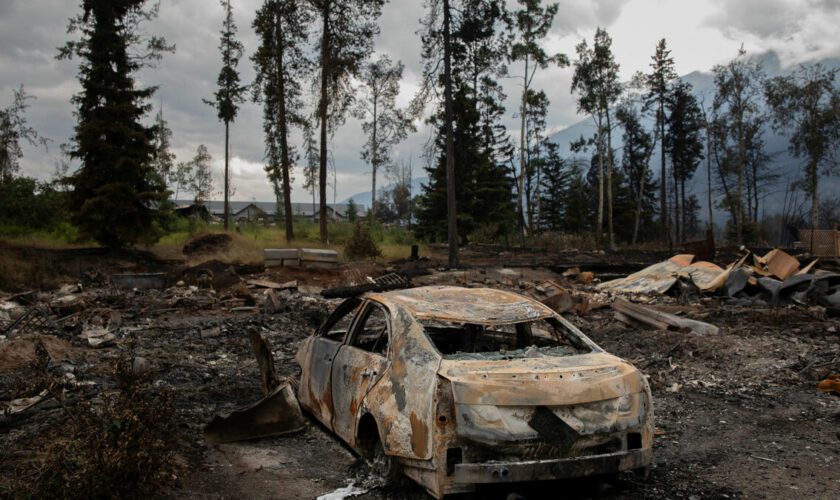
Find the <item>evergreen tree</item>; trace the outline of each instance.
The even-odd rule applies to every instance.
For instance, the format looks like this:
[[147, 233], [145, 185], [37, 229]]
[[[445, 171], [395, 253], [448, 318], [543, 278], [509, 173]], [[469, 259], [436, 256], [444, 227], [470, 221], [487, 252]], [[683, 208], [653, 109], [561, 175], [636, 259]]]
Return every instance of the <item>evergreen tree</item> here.
[[660, 164], [659, 187], [660, 216], [663, 236], [668, 239], [670, 246], [672, 242], [668, 212], [666, 181], [666, 148], [665, 144], [666, 132], [666, 104], [672, 81], [677, 78], [674, 61], [667, 47], [666, 39], [662, 38], [657, 44], [650, 66], [652, 70], [650, 74], [644, 76], [645, 81], [648, 91], [645, 97], [645, 110], [655, 109], [655, 118], [660, 146]]
[[[440, 172], [436, 172], [438, 178], [430, 182], [428, 190], [424, 185], [424, 191], [430, 191], [422, 196], [427, 204], [429, 222], [438, 218], [433, 216], [432, 203], [444, 203], [446, 210], [448, 253], [448, 263], [450, 267], [457, 267], [460, 241], [458, 235], [458, 213], [455, 174], [454, 125], [454, 97], [452, 32], [453, 34], [451, 0], [427, 0], [427, 14], [423, 20], [422, 45], [422, 56], [424, 61], [423, 80], [420, 91], [412, 104], [414, 114], [419, 115], [425, 105], [432, 95], [436, 94], [438, 86], [443, 86], [443, 136], [445, 197], [440, 198]], [[427, 226], [425, 230], [428, 234], [431, 228]]]
[[363, 61], [372, 53], [374, 36], [380, 31], [376, 22], [380, 15], [384, 0], [310, 0], [320, 20], [319, 64], [320, 68], [317, 112], [320, 128], [319, 178], [320, 200], [320, 237], [322, 243], [327, 243], [328, 238], [327, 225], [327, 203], [328, 131], [334, 130], [344, 122], [346, 113], [353, 100], [352, 79], [360, 75]]
[[674, 185], [674, 206], [675, 236], [678, 241], [684, 241], [688, 236], [685, 230], [686, 226], [686, 217], [687, 201], [685, 193], [685, 185], [694, 175], [700, 163], [704, 158], [702, 132], [704, 125], [704, 116], [697, 101], [692, 92], [692, 85], [681, 82], [673, 86], [667, 102], [668, 120], [668, 133], [666, 137], [666, 150], [671, 160], [672, 174]]
[[163, 107], [162, 104], [155, 117], [155, 126], [154, 131], [155, 135], [154, 144], [155, 148], [153, 165], [155, 170], [161, 178], [164, 184], [168, 186], [172, 179], [175, 155], [170, 151], [170, 144], [172, 132], [163, 116]]
[[304, 51], [308, 38], [307, 28], [312, 20], [311, 12], [306, 8], [302, 0], [266, 0], [257, 13], [253, 26], [260, 40], [260, 46], [252, 57], [256, 70], [256, 78], [254, 84], [254, 99], [263, 102], [263, 123], [266, 145], [266, 171], [272, 183], [278, 203], [283, 209], [287, 243], [294, 239], [293, 218], [291, 204], [291, 170], [297, 156], [289, 142], [290, 129], [294, 126], [302, 127], [306, 123], [302, 112], [301, 85], [312, 66]]
[[173, 50], [162, 38], [149, 36], [139, 30], [142, 23], [157, 17], [157, 6], [146, 8], [147, 0], [82, 0], [82, 13], [70, 20], [68, 34], [80, 33], [80, 39], [68, 42], [59, 52], [59, 58], [79, 57], [81, 92], [73, 97], [77, 119], [72, 157], [81, 161], [81, 167], [67, 180], [74, 190], [69, 195], [73, 219], [83, 235], [90, 237], [109, 247], [120, 247], [140, 241], [153, 242], [159, 235], [155, 228], [160, 205], [165, 199], [165, 186], [153, 168], [154, 150], [154, 129], [143, 125], [141, 121], [150, 108], [147, 102], [155, 88], [138, 88], [133, 76], [143, 65], [159, 60], [163, 51]]
[[591, 231], [595, 212], [595, 202], [596, 198], [592, 196], [594, 189], [594, 185], [588, 182], [583, 172], [582, 165], [576, 161], [572, 161], [569, 167], [568, 176], [569, 181], [566, 189], [563, 193], [564, 207], [564, 219], [563, 228], [566, 233], [579, 234]]
[[304, 188], [310, 191], [312, 198], [312, 213], [316, 214], [316, 189], [318, 185], [319, 165], [320, 165], [318, 145], [314, 137], [314, 131], [307, 120], [304, 125], [304, 154], [306, 159], [306, 163], [304, 167]]
[[357, 220], [358, 211], [355, 203], [352, 197], [348, 202], [347, 207], [347, 211], [346, 215], [349, 222], [353, 223]]
[[835, 81], [838, 73], [838, 69], [828, 69], [818, 64], [811, 67], [802, 67], [792, 75], [773, 78], [766, 84], [765, 95], [772, 111], [773, 123], [776, 130], [780, 132], [788, 132], [790, 136], [790, 151], [796, 158], [805, 158], [803, 190], [811, 197], [811, 228], [819, 227], [820, 202], [819, 193], [819, 175], [836, 173], [838, 166], [837, 150], [840, 145], [840, 89]]
[[629, 239], [632, 245], [636, 244], [642, 231], [649, 234], [653, 224], [653, 215], [655, 211], [655, 186], [652, 179], [652, 174], [648, 166], [652, 153], [656, 146], [656, 136], [645, 130], [641, 122], [640, 115], [632, 102], [625, 102], [617, 109], [616, 118], [623, 130], [623, 146], [621, 170], [628, 185], [634, 204], [633, 212], [634, 214], [632, 235]]
[[28, 107], [27, 100], [33, 98], [26, 93], [22, 84], [19, 89], [13, 89], [13, 102], [7, 107], [0, 110], [0, 183], [10, 182], [20, 167], [19, 161], [24, 156], [21, 147], [21, 141], [25, 141], [34, 146], [39, 145], [47, 146], [47, 139], [39, 135], [36, 130], [29, 125], [25, 116], [25, 112]]
[[402, 110], [397, 107], [396, 100], [399, 94], [399, 85], [403, 72], [402, 62], [393, 63], [389, 57], [383, 54], [375, 61], [367, 64], [362, 74], [363, 85], [355, 114], [360, 119], [365, 120], [361, 126], [367, 138], [361, 153], [361, 159], [371, 166], [371, 184], [372, 202], [369, 215], [372, 222], [375, 222], [377, 209], [376, 196], [377, 173], [380, 168], [389, 168], [392, 164], [392, 151], [394, 146], [405, 139], [409, 130], [414, 130], [410, 117]]
[[538, 221], [540, 230], [552, 232], [560, 232], [564, 230], [567, 216], [567, 207], [566, 198], [571, 180], [571, 176], [563, 159], [559, 156], [557, 143], [545, 142], [545, 154], [534, 162], [542, 172], [540, 196], [540, 209]]
[[[462, 83], [455, 93], [453, 112], [456, 121], [454, 125], [453, 161], [460, 166], [454, 175], [457, 185], [458, 227], [467, 235], [480, 228], [495, 228], [495, 236], [503, 235], [512, 229], [515, 221], [515, 209], [512, 197], [513, 181], [504, 167], [496, 163], [487, 149], [482, 146], [480, 131], [480, 117], [469, 87]], [[423, 193], [417, 203], [417, 223], [415, 230], [419, 235], [433, 241], [442, 241], [448, 238], [447, 210], [446, 141], [445, 124], [441, 123], [445, 109], [434, 120], [439, 130], [436, 143], [439, 153], [436, 163], [427, 168], [429, 183], [423, 185]]]
[[[503, 71], [503, 64], [506, 53], [505, 42], [500, 36], [500, 19], [505, 15], [502, 2], [491, 0], [465, 0], [452, 8], [449, 23], [438, 24], [434, 8], [449, 9], [449, 2], [431, 5], [424, 38], [425, 81], [423, 98], [433, 93], [439, 84], [444, 87], [444, 99], [441, 108], [430, 120], [439, 132], [432, 151], [437, 161], [430, 166], [430, 183], [424, 186], [422, 198], [418, 203], [416, 232], [440, 241], [444, 226], [450, 245], [450, 262], [457, 261], [458, 231], [467, 235], [480, 228], [485, 236], [498, 237], [512, 229], [515, 218], [511, 196], [513, 186], [507, 164], [512, 158], [512, 150], [501, 122], [504, 112], [501, 102], [504, 96], [496, 80]], [[442, 43], [446, 55], [447, 40], [451, 52], [450, 73], [438, 74], [440, 63], [440, 49]], [[446, 81], [453, 85], [453, 103], [448, 106]], [[496, 214], [489, 220], [486, 214]], [[445, 37], [448, 29], [452, 36]], [[452, 168], [452, 176], [446, 174]], [[450, 220], [457, 213], [455, 221]]]
[[236, 68], [243, 54], [243, 46], [236, 38], [237, 28], [233, 18], [231, 0], [219, 0], [225, 13], [219, 47], [222, 57], [222, 66], [217, 81], [218, 89], [214, 94], [214, 101], [204, 100], [204, 102], [216, 108], [219, 120], [223, 122], [225, 126], [224, 190], [224, 229], [229, 230], [230, 211], [229, 207], [230, 187], [229, 150], [230, 123], [234, 122], [240, 104], [244, 101], [248, 87], [240, 84], [240, 78]]

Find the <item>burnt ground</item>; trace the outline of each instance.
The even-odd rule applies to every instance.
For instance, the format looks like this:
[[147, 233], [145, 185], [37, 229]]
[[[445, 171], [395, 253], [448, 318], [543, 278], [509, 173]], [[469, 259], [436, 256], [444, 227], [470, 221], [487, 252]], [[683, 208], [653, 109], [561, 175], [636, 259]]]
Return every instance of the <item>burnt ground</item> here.
[[[586, 315], [569, 318], [606, 350], [629, 360], [649, 376], [654, 398], [656, 432], [653, 465], [647, 479], [628, 472], [616, 478], [495, 487], [480, 492], [480, 498], [505, 498], [513, 491], [529, 499], [562, 493], [572, 498], [837, 498], [840, 494], [840, 398], [816, 391], [816, 383], [838, 367], [840, 320], [827, 318], [822, 308], [788, 307], [775, 309], [733, 306], [712, 298], [686, 307], [666, 298], [655, 298], [655, 306], [720, 326], [719, 335], [633, 329], [615, 320], [610, 308], [597, 308]], [[280, 292], [281, 311], [270, 313], [260, 310], [263, 289], [251, 288], [248, 293], [227, 291], [189, 290], [190, 282], [162, 290], [121, 290], [92, 282], [75, 294], [85, 299], [80, 313], [51, 329], [34, 329], [0, 339], [0, 402], [33, 394], [21, 381], [34, 358], [34, 340], [41, 338], [54, 361], [71, 366], [78, 386], [67, 390], [66, 405], [111, 387], [105, 367], [124, 352], [148, 359], [154, 372], [155, 385], [173, 389], [179, 425], [171, 430], [183, 443], [179, 452], [186, 468], [165, 494], [176, 497], [227, 498], [312, 498], [354, 484], [367, 491], [358, 498], [426, 498], [425, 493], [408, 481], [387, 489], [371, 476], [365, 464], [311, 420], [304, 431], [290, 436], [214, 446], [205, 443], [200, 432], [213, 415], [248, 404], [261, 397], [259, 374], [246, 334], [252, 328], [262, 333], [274, 349], [276, 368], [281, 375], [296, 376], [295, 348], [339, 301], [326, 301], [316, 294], [321, 287], [351, 282], [362, 276], [386, 272], [385, 265], [369, 265], [333, 270], [280, 270], [259, 276], [281, 282], [298, 279], [300, 291]], [[60, 428], [68, 417], [56, 401], [48, 400], [21, 413], [0, 419], [0, 470], [5, 476], [37, 455], [45, 429]], [[481, 261], [465, 272], [436, 273], [414, 278], [415, 283], [444, 283], [497, 286], [510, 289], [556, 275], [550, 267], [499, 269], [499, 262]], [[93, 349], [77, 336], [85, 322], [111, 311], [119, 311], [120, 323], [115, 346]], [[11, 299], [25, 304], [48, 303], [57, 296], [55, 291], [18, 297], [0, 293], [0, 302]], [[239, 309], [254, 300], [257, 309]], [[605, 299], [593, 294], [593, 303]]]

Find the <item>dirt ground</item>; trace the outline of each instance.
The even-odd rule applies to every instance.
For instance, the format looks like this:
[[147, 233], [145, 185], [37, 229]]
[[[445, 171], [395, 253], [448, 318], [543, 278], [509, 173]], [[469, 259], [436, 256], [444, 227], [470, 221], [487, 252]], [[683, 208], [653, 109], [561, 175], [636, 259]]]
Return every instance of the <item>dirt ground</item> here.
[[[313, 498], [353, 485], [364, 499], [427, 498], [423, 490], [406, 481], [385, 488], [364, 463], [311, 419], [304, 430], [294, 435], [213, 446], [203, 442], [202, 428], [213, 416], [256, 401], [261, 395], [259, 373], [246, 333], [258, 330], [273, 347], [278, 374], [296, 377], [294, 357], [298, 342], [310, 334], [340, 300], [324, 300], [318, 293], [321, 288], [358, 282], [360, 278], [395, 270], [414, 275], [414, 284], [456, 284], [514, 289], [547, 278], [562, 280], [559, 273], [569, 262], [517, 255], [514, 268], [510, 256], [477, 256], [467, 271], [441, 272], [437, 262], [345, 266], [338, 270], [279, 269], [257, 276], [279, 282], [298, 280], [298, 290], [278, 292], [281, 308], [271, 313], [260, 307], [265, 289], [254, 286], [242, 291], [190, 289], [190, 280], [179, 285], [174, 274], [165, 290], [123, 290], [92, 281], [74, 293], [84, 298], [84, 310], [49, 331], [37, 328], [0, 338], [0, 402], [33, 395], [19, 393], [21, 375], [35, 358], [35, 339], [43, 338], [52, 359], [71, 365], [82, 397], [108, 386], [102, 368], [125, 351], [149, 360], [157, 385], [173, 388], [179, 425], [173, 432], [184, 438], [183, 461], [189, 465], [165, 495], [195, 498]], [[712, 297], [685, 306], [665, 297], [656, 301], [656, 307], [720, 326], [717, 336], [632, 328], [616, 320], [610, 308], [597, 308], [582, 316], [567, 316], [603, 348], [634, 363], [651, 381], [655, 411], [654, 459], [648, 478], [629, 473], [610, 478], [496, 487], [479, 492], [479, 498], [542, 498], [560, 491], [570, 498], [840, 498], [840, 398], [816, 390], [817, 382], [840, 367], [840, 320], [827, 317], [824, 308], [795, 306], [777, 308], [736, 306]], [[67, 419], [60, 405], [45, 401], [21, 413], [0, 418], [0, 471], [5, 474], [32, 456], [38, 433]], [[78, 337], [82, 319], [93, 314], [118, 310], [120, 322], [113, 345], [95, 350]], [[590, 256], [605, 274], [621, 274], [624, 268], [638, 267], [637, 258], [609, 265], [610, 256]], [[0, 301], [28, 304], [54, 300], [56, 291], [22, 297], [0, 292]], [[247, 280], [250, 269], [234, 269], [229, 272]], [[568, 284], [580, 291], [595, 292], [590, 286]]]

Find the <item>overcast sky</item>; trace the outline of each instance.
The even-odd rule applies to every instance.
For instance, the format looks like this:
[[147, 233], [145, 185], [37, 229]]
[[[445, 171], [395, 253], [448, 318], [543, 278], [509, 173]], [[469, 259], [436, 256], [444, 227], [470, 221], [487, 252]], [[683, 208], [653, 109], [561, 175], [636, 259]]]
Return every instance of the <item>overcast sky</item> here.
[[[545, 48], [573, 56], [575, 45], [583, 38], [591, 39], [597, 26], [605, 27], [613, 38], [614, 52], [625, 80], [637, 71], [646, 70], [657, 39], [666, 38], [680, 74], [703, 71], [732, 58], [742, 43], [753, 54], [776, 50], [784, 66], [840, 55], [840, 0], [561, 0], [559, 10]], [[48, 150], [25, 146], [22, 174], [47, 179], [55, 169], [59, 144], [69, 141], [74, 123], [70, 98], [78, 90], [76, 61], [55, 61], [56, 48], [66, 42], [66, 21], [80, 9], [74, 0], [0, 0], [0, 108], [10, 104], [13, 89], [22, 84], [34, 98], [27, 115], [31, 125], [52, 141]], [[173, 149], [179, 161], [188, 160], [202, 142], [209, 148], [219, 180], [223, 162], [223, 127], [201, 99], [212, 95], [219, 68], [218, 37], [223, 11], [215, 0], [162, 0], [159, 18], [147, 26], [148, 31], [162, 35], [177, 46], [176, 54], [167, 54], [157, 68], [142, 71], [142, 83], [161, 87], [154, 99], [155, 106], [163, 103], [166, 118], [173, 132]], [[417, 88], [421, 68], [418, 23], [423, 14], [422, 0], [393, 0], [384, 7], [376, 49], [406, 63], [400, 102], [407, 103]], [[273, 200], [273, 194], [262, 169], [263, 147], [260, 107], [248, 102], [241, 110], [231, 133], [234, 196], [236, 200]], [[337, 132], [331, 146], [338, 172], [337, 200], [370, 189], [369, 170], [358, 157], [363, 140], [360, 123], [350, 118]], [[553, 132], [579, 121], [570, 91], [571, 68], [545, 70], [537, 76], [536, 85], [544, 89], [551, 100], [548, 123]], [[249, 57], [257, 46], [250, 24], [262, 0], [234, 0], [234, 13], [247, 54], [240, 65], [243, 81], [253, 81], [253, 69]], [[397, 159], [413, 158], [415, 177], [423, 176], [420, 154], [431, 132], [424, 126], [398, 147]], [[312, 198], [301, 187], [302, 173], [294, 172], [293, 201], [306, 201]], [[516, 133], [515, 100], [508, 98], [506, 122], [511, 133]], [[518, 92], [514, 79], [505, 82], [509, 97]]]

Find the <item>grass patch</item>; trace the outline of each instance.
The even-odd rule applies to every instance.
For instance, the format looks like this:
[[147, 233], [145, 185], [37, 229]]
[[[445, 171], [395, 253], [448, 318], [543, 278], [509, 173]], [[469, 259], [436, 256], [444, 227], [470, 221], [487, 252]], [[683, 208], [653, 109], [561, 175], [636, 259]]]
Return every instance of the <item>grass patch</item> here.
[[[227, 250], [211, 254], [204, 254], [187, 259], [190, 265], [195, 265], [211, 260], [240, 264], [261, 264], [263, 260], [263, 250], [267, 248], [318, 248], [335, 250], [344, 259], [344, 246], [353, 237], [353, 224], [349, 222], [337, 222], [329, 224], [328, 228], [330, 243], [325, 245], [320, 242], [320, 232], [318, 224], [308, 219], [295, 220], [295, 239], [290, 242], [286, 241], [284, 229], [273, 225], [243, 224], [230, 231], [232, 242]], [[160, 258], [167, 260], [181, 260], [185, 258], [182, 252], [183, 246], [192, 238], [206, 234], [225, 232], [221, 225], [182, 221], [159, 241], [148, 249]], [[372, 237], [382, 252], [382, 258], [388, 260], [407, 258], [410, 254], [410, 247], [416, 241], [411, 233], [404, 228], [388, 227], [376, 225], [370, 231]]]

